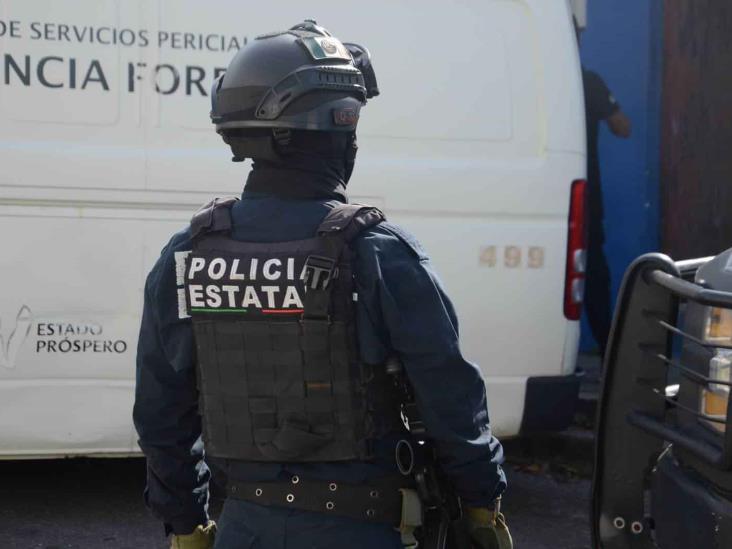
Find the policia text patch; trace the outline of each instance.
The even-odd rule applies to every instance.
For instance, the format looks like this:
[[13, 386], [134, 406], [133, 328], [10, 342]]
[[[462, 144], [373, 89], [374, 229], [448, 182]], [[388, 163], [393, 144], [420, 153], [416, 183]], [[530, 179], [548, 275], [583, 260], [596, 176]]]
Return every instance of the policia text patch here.
[[186, 262], [185, 281], [186, 301], [189, 313], [228, 313], [273, 315], [282, 314], [299, 314], [303, 312], [303, 298], [304, 286], [300, 278], [306, 258], [290, 256], [276, 257], [269, 256], [245, 257], [206, 251], [189, 255]]

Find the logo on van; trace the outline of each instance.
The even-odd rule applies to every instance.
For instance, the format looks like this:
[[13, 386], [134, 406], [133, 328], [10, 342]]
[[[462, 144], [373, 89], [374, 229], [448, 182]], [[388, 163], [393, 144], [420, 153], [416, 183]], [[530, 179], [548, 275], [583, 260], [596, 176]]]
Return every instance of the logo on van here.
[[33, 316], [30, 309], [23, 304], [16, 316], [15, 324], [6, 341], [4, 336], [4, 332], [2, 324], [2, 319], [0, 319], [0, 366], [9, 369], [14, 368], [19, 351], [29, 334], [33, 323]]

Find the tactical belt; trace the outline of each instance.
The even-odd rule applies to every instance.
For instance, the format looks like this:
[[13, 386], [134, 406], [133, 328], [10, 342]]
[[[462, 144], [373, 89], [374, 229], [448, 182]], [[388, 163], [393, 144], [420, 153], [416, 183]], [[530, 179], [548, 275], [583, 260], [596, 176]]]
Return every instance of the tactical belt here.
[[405, 484], [404, 476], [397, 479], [393, 478], [367, 484], [350, 484], [302, 479], [294, 475], [290, 480], [270, 482], [240, 482], [230, 480], [227, 486], [227, 492], [230, 497], [265, 506], [272, 506], [320, 513], [374, 523], [386, 524], [399, 529], [402, 513], [402, 496], [399, 490], [400, 486]]

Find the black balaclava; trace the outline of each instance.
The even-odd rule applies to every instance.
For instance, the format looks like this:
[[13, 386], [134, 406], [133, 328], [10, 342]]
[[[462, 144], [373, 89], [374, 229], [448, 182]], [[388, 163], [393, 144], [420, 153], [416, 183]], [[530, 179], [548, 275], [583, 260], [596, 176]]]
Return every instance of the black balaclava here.
[[244, 189], [249, 191], [275, 194], [281, 197], [295, 199], [336, 199], [347, 203], [346, 186], [352, 172], [357, 149], [355, 133], [299, 130], [291, 130], [273, 141], [276, 154], [266, 158], [253, 157], [253, 164]]

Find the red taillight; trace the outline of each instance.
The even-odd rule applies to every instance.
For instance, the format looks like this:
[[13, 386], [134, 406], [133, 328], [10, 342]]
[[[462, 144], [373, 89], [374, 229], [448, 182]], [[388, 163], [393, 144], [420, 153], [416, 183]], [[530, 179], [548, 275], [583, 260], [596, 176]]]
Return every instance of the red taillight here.
[[564, 316], [570, 320], [580, 320], [584, 291], [586, 259], [587, 226], [586, 222], [587, 184], [586, 180], [577, 180], [572, 182], [568, 224], [568, 236], [564, 299]]

